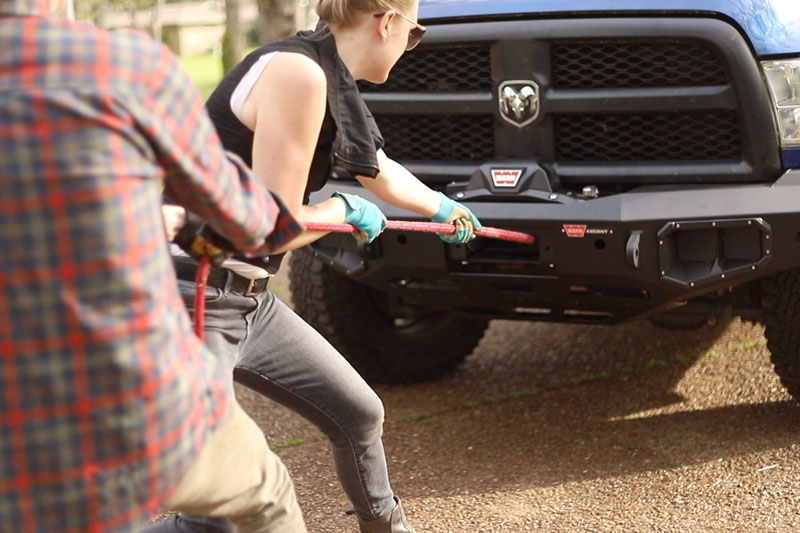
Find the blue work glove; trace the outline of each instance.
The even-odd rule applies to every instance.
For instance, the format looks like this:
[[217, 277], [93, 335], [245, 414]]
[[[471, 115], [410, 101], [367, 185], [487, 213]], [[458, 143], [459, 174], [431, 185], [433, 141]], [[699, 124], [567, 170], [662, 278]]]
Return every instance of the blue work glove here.
[[346, 214], [344, 222], [356, 226], [361, 232], [355, 239], [370, 242], [371, 242], [385, 229], [387, 221], [385, 216], [377, 205], [357, 195], [335, 192], [332, 196], [338, 197], [344, 201], [346, 210]]
[[438, 233], [439, 237], [444, 241], [450, 243], [465, 243], [474, 238], [474, 231], [482, 229], [482, 225], [478, 219], [469, 208], [462, 204], [453, 200], [439, 191], [439, 194], [442, 200], [439, 210], [431, 219], [433, 222], [448, 223], [453, 223], [456, 227], [456, 232], [449, 234]]

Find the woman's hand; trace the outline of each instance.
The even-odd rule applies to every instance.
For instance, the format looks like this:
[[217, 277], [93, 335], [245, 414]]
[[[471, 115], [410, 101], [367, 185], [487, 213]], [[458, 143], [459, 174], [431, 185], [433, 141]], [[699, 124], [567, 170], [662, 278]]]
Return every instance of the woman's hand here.
[[474, 231], [482, 229], [482, 225], [476, 216], [472, 213], [470, 209], [464, 205], [451, 199], [440, 192], [441, 202], [439, 210], [430, 218], [434, 222], [453, 223], [456, 227], [456, 232], [449, 234], [438, 234], [443, 241], [453, 243], [464, 243], [475, 238]]
[[162, 211], [164, 222], [165, 231], [167, 238], [170, 242], [174, 239], [178, 232], [184, 225], [186, 221], [186, 212], [184, 208], [178, 205], [164, 204], [162, 207]]
[[359, 182], [384, 202], [415, 212], [436, 222], [452, 223], [456, 229], [452, 234], [438, 234], [443, 241], [454, 243], [464, 243], [474, 238], [474, 231], [482, 229], [480, 221], [468, 207], [451, 199], [440, 192], [436, 192], [423, 183], [400, 164], [388, 158], [381, 149], [377, 153], [380, 169], [379, 175], [375, 179], [357, 176]]
[[362, 231], [356, 238], [363, 241], [371, 242], [385, 229], [387, 221], [385, 216], [378, 206], [357, 195], [337, 192], [332, 196], [340, 198], [344, 202], [346, 212], [344, 222], [355, 226]]

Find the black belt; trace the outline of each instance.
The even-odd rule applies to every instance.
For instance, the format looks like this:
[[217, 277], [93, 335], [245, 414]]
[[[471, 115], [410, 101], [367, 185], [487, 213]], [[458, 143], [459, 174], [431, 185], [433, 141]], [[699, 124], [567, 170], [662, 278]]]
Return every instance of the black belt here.
[[[207, 280], [207, 285], [213, 287], [223, 289], [228, 288], [233, 291], [241, 293], [246, 296], [254, 295], [266, 291], [269, 278], [251, 279], [241, 276], [228, 269], [212, 267]], [[173, 261], [178, 279], [194, 282], [197, 274], [197, 264], [193, 259], [178, 257], [173, 257]]]

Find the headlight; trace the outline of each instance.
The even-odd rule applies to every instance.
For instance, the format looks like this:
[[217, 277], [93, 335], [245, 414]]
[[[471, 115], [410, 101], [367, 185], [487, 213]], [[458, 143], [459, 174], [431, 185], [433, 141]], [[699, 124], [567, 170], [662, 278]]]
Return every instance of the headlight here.
[[800, 146], [800, 60], [777, 60], [761, 62], [769, 86], [780, 130], [781, 143], [783, 147]]

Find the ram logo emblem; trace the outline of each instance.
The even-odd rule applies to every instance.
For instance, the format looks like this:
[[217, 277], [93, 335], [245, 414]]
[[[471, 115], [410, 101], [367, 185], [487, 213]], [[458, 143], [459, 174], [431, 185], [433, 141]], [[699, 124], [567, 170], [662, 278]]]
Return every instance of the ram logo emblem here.
[[521, 128], [533, 122], [538, 117], [540, 108], [539, 95], [539, 86], [531, 80], [510, 80], [500, 84], [498, 90], [498, 97], [500, 114], [503, 119], [512, 124]]

